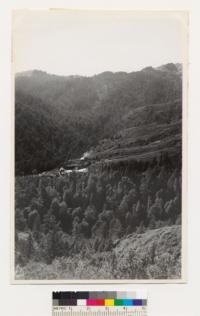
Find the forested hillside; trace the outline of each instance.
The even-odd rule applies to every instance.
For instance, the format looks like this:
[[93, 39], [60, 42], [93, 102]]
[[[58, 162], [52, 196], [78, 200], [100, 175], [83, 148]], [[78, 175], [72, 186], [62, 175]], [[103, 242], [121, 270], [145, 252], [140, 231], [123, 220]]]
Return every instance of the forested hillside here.
[[137, 72], [127, 73], [121, 72], [117, 73], [107, 72], [91, 77], [83, 77], [75, 76], [63, 77], [52, 75], [39, 71], [35, 71], [18, 74], [15, 81], [16, 88], [15, 101], [15, 111], [16, 123], [15, 127], [16, 137], [16, 174], [31, 174], [33, 169], [40, 171], [51, 169], [61, 164], [65, 159], [79, 157], [83, 152], [97, 146], [102, 139], [112, 140], [120, 130], [153, 124], [169, 124], [181, 119], [181, 101], [182, 89], [180, 65], [169, 64], [156, 69], [150, 67]]
[[[15, 220], [16, 248], [15, 261], [17, 269], [17, 278], [62, 278], [63, 274], [67, 278], [89, 278], [102, 277], [135, 278], [179, 278], [181, 271], [180, 267], [181, 255], [181, 173], [179, 160], [179, 168], [169, 164], [161, 166], [157, 165], [142, 168], [120, 169], [113, 171], [106, 170], [103, 172], [96, 167], [89, 173], [84, 174], [74, 173], [61, 177], [40, 177], [36, 175], [16, 177], [16, 203]], [[157, 233], [150, 233], [153, 239], [147, 238], [151, 229], [163, 228]], [[120, 240], [124, 240], [125, 243], [132, 242], [125, 249]], [[82, 269], [82, 275], [79, 275], [79, 269]], [[136, 246], [137, 256], [134, 250]]]
[[[39, 71], [32, 71], [16, 75], [15, 114], [15, 167], [16, 171], [15, 186], [15, 253], [16, 279], [62, 279], [83, 278], [172, 279], [181, 277], [181, 234], [182, 212], [182, 82], [181, 65], [168, 64], [155, 69], [150, 67], [137, 72], [128, 73], [122, 72], [117, 73], [107, 72], [91, 77], [70, 76], [64, 77], [52, 75]], [[60, 166], [65, 166], [70, 158], [80, 158], [86, 150], [90, 152], [90, 163], [85, 172], [74, 171], [61, 176], [57, 171]], [[49, 169], [50, 173], [40, 173]]]

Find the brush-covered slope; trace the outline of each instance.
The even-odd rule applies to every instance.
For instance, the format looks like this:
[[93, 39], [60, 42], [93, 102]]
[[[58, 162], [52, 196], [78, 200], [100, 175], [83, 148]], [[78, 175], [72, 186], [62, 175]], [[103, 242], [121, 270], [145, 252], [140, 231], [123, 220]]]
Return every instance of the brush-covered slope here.
[[[16, 279], [60, 279], [64, 280], [71, 279], [177, 279], [181, 278], [181, 226], [176, 226], [165, 227], [138, 234], [133, 234], [123, 238], [110, 251], [97, 253], [92, 252], [88, 240], [82, 240], [82, 252], [73, 256], [55, 258], [51, 264], [47, 264], [31, 260], [24, 266], [16, 265]], [[23, 253], [29, 248], [26, 244], [28, 244], [28, 235], [26, 236], [21, 236], [21, 245], [19, 242], [17, 250]], [[37, 244], [34, 245], [37, 249]]]

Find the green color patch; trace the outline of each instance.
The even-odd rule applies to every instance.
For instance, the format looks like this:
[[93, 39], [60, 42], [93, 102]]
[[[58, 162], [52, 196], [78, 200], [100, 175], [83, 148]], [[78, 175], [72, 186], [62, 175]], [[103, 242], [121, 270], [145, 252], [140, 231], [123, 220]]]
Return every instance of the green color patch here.
[[124, 304], [123, 305], [123, 300], [121, 299], [115, 299], [114, 301], [114, 305], [117, 306], [123, 306]]

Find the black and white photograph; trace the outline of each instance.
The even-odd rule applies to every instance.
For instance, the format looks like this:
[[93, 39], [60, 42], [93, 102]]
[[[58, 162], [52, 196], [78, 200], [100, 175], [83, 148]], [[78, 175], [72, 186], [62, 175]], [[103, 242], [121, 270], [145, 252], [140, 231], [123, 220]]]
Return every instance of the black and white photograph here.
[[56, 10], [17, 10], [13, 12], [12, 42], [14, 139], [12, 232], [13, 236], [13, 280], [17, 282], [76, 282], [80, 281], [113, 282], [182, 282], [185, 276], [185, 219], [187, 210], [185, 206], [186, 190], [186, 147], [187, 123], [186, 119], [187, 95], [187, 14], [183, 12], [163, 11], [102, 11]]

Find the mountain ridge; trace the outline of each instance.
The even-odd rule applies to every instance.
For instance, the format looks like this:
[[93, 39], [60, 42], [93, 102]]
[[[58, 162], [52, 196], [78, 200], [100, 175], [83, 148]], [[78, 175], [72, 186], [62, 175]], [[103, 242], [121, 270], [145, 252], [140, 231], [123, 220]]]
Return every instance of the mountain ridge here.
[[31, 173], [31, 169], [46, 170], [55, 167], [68, 158], [77, 158], [92, 147], [96, 147], [102, 139], [113, 139], [117, 131], [123, 131], [130, 127], [140, 127], [150, 123], [159, 124], [170, 124], [182, 117], [182, 78], [180, 74], [180, 65], [169, 64], [163, 65], [160, 69], [149, 67], [140, 71], [128, 73], [122, 72], [113, 73], [108, 71], [92, 77], [66, 77], [51, 75], [40, 71], [28, 72], [26, 76], [16, 76], [15, 81], [16, 146], [16, 170]]
[[141, 71], [154, 69], [155, 70], [168, 70], [168, 68], [174, 69], [173, 71], [177, 70], [178, 73], [182, 67], [182, 64], [180, 63], [168, 63], [155, 67], [149, 66], [145, 67], [140, 70], [127, 72], [125, 71], [105, 71], [95, 74], [87, 76], [88, 75], [61, 75], [52, 73], [48, 73], [47, 71], [36, 69], [31, 69], [15, 73], [15, 77], [25, 76], [29, 77], [33, 75], [46, 75], [59, 77], [66, 78], [81, 78], [79, 77], [89, 78], [102, 75], [105, 74], [127, 74], [136, 73]]

